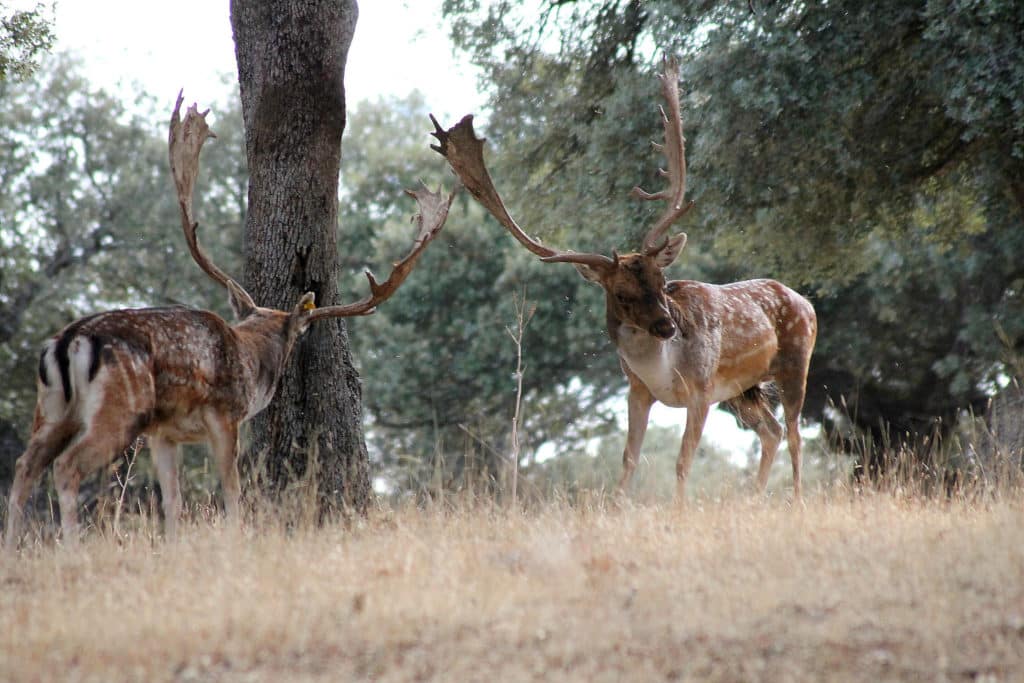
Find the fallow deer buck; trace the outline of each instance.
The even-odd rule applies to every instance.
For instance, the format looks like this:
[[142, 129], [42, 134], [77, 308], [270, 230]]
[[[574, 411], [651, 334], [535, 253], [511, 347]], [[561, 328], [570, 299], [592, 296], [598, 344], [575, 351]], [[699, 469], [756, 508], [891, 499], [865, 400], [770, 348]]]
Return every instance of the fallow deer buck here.
[[645, 434], [650, 409], [655, 401], [687, 409], [686, 425], [677, 462], [677, 496], [682, 500], [686, 478], [712, 403], [726, 402], [744, 425], [755, 430], [762, 444], [757, 486], [763, 490], [783, 432], [761, 385], [774, 381], [781, 395], [792, 465], [795, 497], [800, 498], [801, 439], [797, 426], [804, 399], [809, 361], [816, 337], [816, 315], [809, 301], [777, 281], [761, 279], [718, 285], [686, 280], [666, 281], [663, 270], [675, 260], [687, 241], [684, 233], [666, 239], [665, 232], [693, 206], [684, 200], [686, 183], [685, 145], [679, 108], [677, 61], [666, 60], [663, 74], [659, 76], [665, 104], [661, 111], [665, 144], [655, 146], [667, 159], [667, 169], [660, 170], [669, 187], [652, 195], [636, 186], [631, 194], [639, 199], [667, 201], [667, 207], [646, 235], [639, 253], [605, 255], [554, 250], [529, 237], [510, 216], [490, 177], [483, 159], [483, 140], [475, 137], [471, 114], [446, 131], [432, 118], [439, 145], [431, 146], [446, 158], [467, 189], [523, 246], [546, 262], [572, 262], [584, 278], [605, 289], [607, 331], [617, 350], [628, 384], [628, 431], [619, 490], [624, 491], [633, 474]]
[[182, 228], [193, 259], [208, 276], [226, 288], [237, 322], [230, 324], [211, 312], [179, 307], [116, 310], [89, 316], [71, 323], [43, 345], [37, 378], [38, 394], [32, 433], [27, 449], [17, 462], [9, 502], [5, 543], [10, 549], [20, 541], [26, 498], [52, 461], [64, 537], [71, 543], [77, 539], [77, 494], [81, 478], [105, 465], [140, 435], [147, 436], [162, 493], [166, 535], [174, 538], [181, 509], [177, 470], [177, 445], [182, 443], [209, 442], [219, 472], [228, 518], [237, 524], [239, 516], [238, 436], [240, 424], [268, 406], [297, 339], [315, 320], [371, 314], [380, 303], [392, 296], [412, 270], [417, 259], [444, 224], [453, 197], [425, 189], [406, 192], [418, 202], [417, 231], [411, 251], [394, 266], [389, 278], [379, 284], [368, 270], [370, 294], [351, 304], [316, 308], [312, 291], [302, 296], [291, 312], [258, 307], [248, 293], [210, 260], [198, 242], [191, 200], [203, 142], [213, 134], [194, 104], [180, 120], [180, 93], [170, 123], [169, 156], [181, 213]]

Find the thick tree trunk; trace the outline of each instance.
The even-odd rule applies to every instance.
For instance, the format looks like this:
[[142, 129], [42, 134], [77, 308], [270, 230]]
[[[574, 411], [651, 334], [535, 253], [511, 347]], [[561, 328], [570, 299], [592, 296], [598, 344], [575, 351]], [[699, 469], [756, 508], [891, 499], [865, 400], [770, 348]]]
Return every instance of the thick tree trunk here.
[[[355, 0], [231, 0], [231, 10], [250, 175], [246, 224], [245, 285], [259, 304], [289, 310], [307, 290], [315, 293], [317, 305], [337, 304], [337, 200], [342, 134], [346, 122], [343, 78], [347, 54], [355, 28], [357, 9]], [[351, 362], [347, 331], [341, 319], [315, 323], [301, 342], [270, 406], [251, 422], [249, 456], [261, 464], [265, 492], [275, 495], [301, 481], [316, 481], [321, 514], [342, 507], [364, 511], [370, 496], [368, 457], [361, 425], [361, 382]]]

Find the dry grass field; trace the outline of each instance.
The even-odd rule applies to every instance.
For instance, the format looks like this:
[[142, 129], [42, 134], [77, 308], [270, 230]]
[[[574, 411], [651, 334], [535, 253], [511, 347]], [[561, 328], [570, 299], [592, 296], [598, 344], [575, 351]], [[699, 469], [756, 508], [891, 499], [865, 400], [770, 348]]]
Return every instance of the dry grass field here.
[[820, 493], [796, 507], [783, 500], [745, 496], [691, 502], [685, 507], [547, 503], [522, 514], [479, 503], [376, 511], [356, 525], [320, 527], [258, 523], [233, 534], [206, 520], [186, 528], [179, 544], [166, 544], [145, 528], [122, 534], [95, 530], [76, 550], [38, 542], [0, 563], [0, 681], [510, 681], [533, 680], [618, 681], [1015, 681], [1024, 680], [1024, 505], [1018, 496], [1000, 495], [981, 502], [918, 500], [889, 495], [842, 492]]

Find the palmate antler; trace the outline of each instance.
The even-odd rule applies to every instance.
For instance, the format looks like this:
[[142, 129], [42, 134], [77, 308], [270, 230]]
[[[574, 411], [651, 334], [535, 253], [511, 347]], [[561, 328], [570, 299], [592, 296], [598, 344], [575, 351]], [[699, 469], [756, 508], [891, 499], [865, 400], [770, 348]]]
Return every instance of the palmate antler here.
[[432, 134], [440, 143], [430, 147], [447, 159], [451, 167], [466, 188], [523, 246], [546, 262], [565, 261], [600, 267], [614, 266], [615, 260], [603, 255], [594, 253], [580, 253], [554, 250], [529, 237], [511, 217], [493, 183], [485, 165], [482, 152], [485, 139], [476, 137], [472, 124], [473, 116], [469, 114], [447, 131], [441, 128], [434, 116], [429, 115], [436, 129]]
[[311, 313], [311, 320], [333, 317], [345, 317], [371, 314], [379, 304], [389, 298], [399, 287], [413, 269], [417, 260], [431, 240], [439, 233], [445, 222], [451, 204], [455, 195], [454, 191], [446, 196], [440, 191], [432, 192], [423, 184], [419, 190], [405, 190], [406, 194], [414, 198], [418, 204], [419, 212], [413, 219], [417, 227], [412, 250], [401, 260], [394, 264], [390, 275], [384, 283], [378, 283], [369, 269], [365, 272], [371, 291], [369, 295], [358, 301], [350, 304], [318, 308]]
[[255, 308], [256, 304], [242, 286], [216, 266], [200, 246], [197, 235], [198, 224], [195, 220], [192, 209], [193, 191], [198, 172], [201, 149], [206, 140], [217, 136], [210, 130], [205, 118], [210, 109], [200, 113], [195, 102], [187, 110], [183, 121], [180, 117], [180, 107], [183, 101], [183, 92], [179, 91], [171, 118], [168, 144], [170, 165], [179, 203], [183, 232], [192, 257], [204, 272], [212, 279], [228, 289], [232, 296], [242, 307], [236, 306], [236, 311]]
[[[615, 267], [618, 256], [610, 258], [601, 254], [553, 250], [527, 235], [510, 215], [494, 185], [483, 159], [483, 138], [477, 138], [472, 125], [473, 115], [468, 115], [451, 128], [445, 131], [431, 114], [435, 129], [432, 134], [440, 143], [431, 147], [445, 157], [456, 174], [469, 191], [523, 246], [546, 262], [570, 262], [600, 268]], [[668, 228], [692, 207], [693, 202], [684, 203], [686, 173], [685, 160], [685, 142], [682, 131], [678, 91], [679, 68], [676, 60], [666, 58], [661, 76], [662, 93], [666, 103], [661, 109], [664, 127], [665, 143], [653, 145], [665, 154], [668, 168], [660, 173], [669, 179], [669, 188], [653, 194], [635, 186], [630, 195], [647, 200], [669, 200], [669, 206], [644, 238], [642, 250], [647, 255], [654, 255], [666, 245], [663, 237]]]
[[669, 227], [683, 216], [694, 205], [693, 200], [684, 204], [686, 182], [685, 139], [683, 135], [678, 92], [679, 68], [677, 59], [666, 57], [663, 64], [663, 73], [659, 75], [665, 106], [660, 107], [664, 130], [664, 144], [653, 144], [655, 149], [664, 153], [667, 161], [667, 169], [660, 169], [660, 174], [669, 179], [669, 187], [654, 194], [646, 192], [638, 186], [633, 188], [631, 195], [644, 200], [667, 200], [669, 203], [662, 215], [644, 238], [642, 250], [645, 254], [652, 255], [662, 249], [666, 245], [662, 238]]
[[[202, 146], [209, 137], [216, 137], [204, 119], [209, 110], [200, 113], [195, 103], [188, 107], [184, 119], [180, 119], [180, 107], [184, 97], [179, 93], [171, 120], [169, 138], [169, 157], [181, 212], [182, 228], [192, 257], [208, 276], [229, 290], [233, 298], [242, 304], [241, 310], [256, 308], [253, 298], [233, 279], [212, 262], [199, 243], [197, 235], [198, 224], [194, 218], [192, 210], [192, 197], [199, 166], [199, 158]], [[440, 189], [432, 193], [425, 185], [417, 190], [405, 190], [407, 194], [416, 200], [420, 211], [414, 218], [417, 228], [412, 250], [401, 260], [395, 264], [387, 280], [380, 284], [368, 270], [366, 274], [371, 291], [368, 296], [350, 304], [322, 307], [311, 312], [310, 320], [372, 314], [378, 305], [393, 295], [411, 272], [421, 253], [440, 231], [444, 224], [455, 193], [444, 196]]]

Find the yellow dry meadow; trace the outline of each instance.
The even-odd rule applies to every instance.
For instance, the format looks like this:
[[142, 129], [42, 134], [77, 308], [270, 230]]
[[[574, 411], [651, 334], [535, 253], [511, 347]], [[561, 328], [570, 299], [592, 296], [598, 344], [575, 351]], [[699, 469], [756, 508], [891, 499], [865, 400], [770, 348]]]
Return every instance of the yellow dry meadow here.
[[178, 544], [165, 543], [152, 531], [155, 524], [123, 534], [94, 530], [76, 550], [38, 541], [0, 563], [0, 681], [662, 681], [1024, 681], [1024, 506], [1020, 497], [941, 501], [847, 492], [817, 494], [798, 507], [779, 499], [739, 496], [675, 506], [543, 503], [524, 513], [482, 503], [376, 510], [357, 524], [325, 526], [256, 523], [235, 534], [207, 521], [187, 525]]

